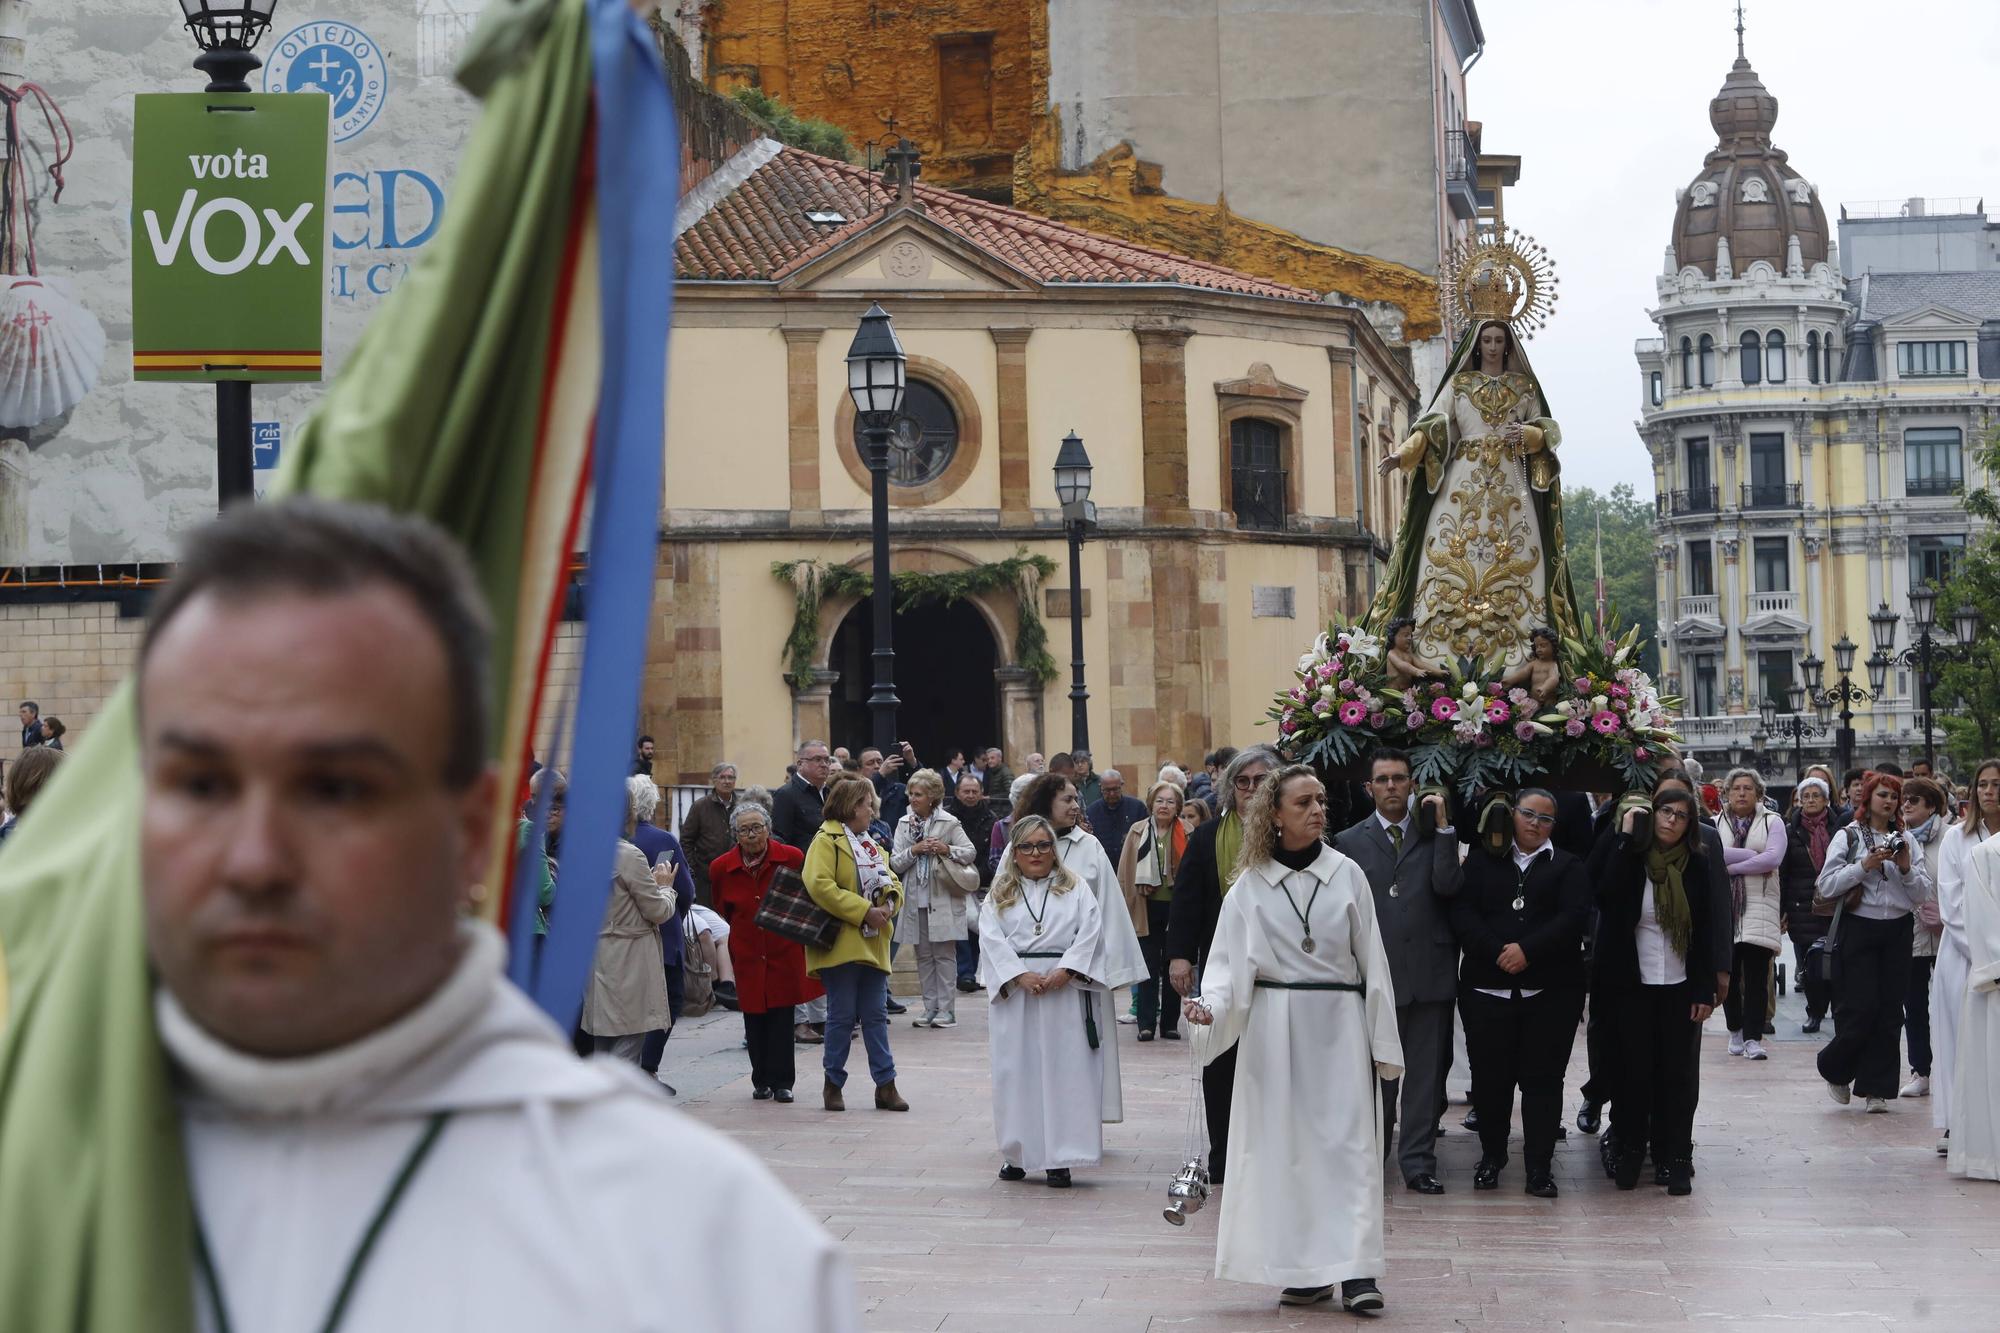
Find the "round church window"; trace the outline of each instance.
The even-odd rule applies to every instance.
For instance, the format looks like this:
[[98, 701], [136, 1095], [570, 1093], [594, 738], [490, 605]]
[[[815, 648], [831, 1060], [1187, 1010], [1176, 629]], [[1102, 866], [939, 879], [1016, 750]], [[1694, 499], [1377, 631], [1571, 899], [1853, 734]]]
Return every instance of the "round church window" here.
[[[902, 409], [893, 428], [890, 473], [891, 485], [911, 488], [925, 486], [943, 475], [957, 451], [959, 432], [957, 418], [944, 394], [928, 383], [912, 376], [907, 382]], [[853, 443], [865, 464], [867, 455], [865, 435], [857, 420]]]

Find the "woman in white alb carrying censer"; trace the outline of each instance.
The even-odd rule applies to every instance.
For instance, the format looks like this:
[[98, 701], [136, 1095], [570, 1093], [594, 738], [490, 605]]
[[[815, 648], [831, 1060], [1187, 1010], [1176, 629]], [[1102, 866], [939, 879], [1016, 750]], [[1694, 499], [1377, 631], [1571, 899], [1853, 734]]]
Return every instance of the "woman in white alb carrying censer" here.
[[1104, 1046], [1116, 1029], [1100, 1026], [1094, 993], [1104, 988], [1090, 977], [1100, 946], [1101, 908], [1093, 892], [1057, 860], [1057, 835], [1047, 819], [1029, 814], [1015, 823], [1008, 853], [979, 916], [979, 978], [991, 996], [988, 1019], [995, 1129], [1002, 1157], [1001, 1180], [1019, 1181], [1031, 1170], [1045, 1170], [1050, 1187], [1069, 1188], [1071, 1168], [1099, 1163], [1102, 1152], [1100, 1101]]
[[1198, 995], [1184, 1003], [1197, 1053], [1204, 1064], [1239, 1046], [1215, 1270], [1222, 1279], [1280, 1286], [1285, 1305], [1308, 1305], [1332, 1299], [1336, 1283], [1348, 1311], [1377, 1311], [1384, 1305], [1377, 1281], [1384, 1268], [1381, 1104], [1377, 1080], [1401, 1077], [1403, 1063], [1389, 963], [1376, 926], [1372, 891], [1359, 866], [1323, 842], [1326, 791], [1311, 769], [1296, 764], [1273, 773], [1261, 783], [1245, 811], [1240, 875], [1224, 900]]

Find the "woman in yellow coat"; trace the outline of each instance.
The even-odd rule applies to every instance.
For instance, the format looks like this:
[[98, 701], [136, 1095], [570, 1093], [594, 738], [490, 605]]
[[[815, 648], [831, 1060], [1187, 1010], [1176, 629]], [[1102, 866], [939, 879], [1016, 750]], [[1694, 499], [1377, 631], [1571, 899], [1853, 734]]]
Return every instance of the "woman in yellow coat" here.
[[843, 1112], [847, 1060], [853, 1028], [859, 1023], [874, 1083], [876, 1109], [907, 1112], [908, 1104], [898, 1095], [889, 1043], [886, 1007], [892, 925], [902, 906], [903, 888], [889, 867], [888, 851], [867, 831], [877, 809], [873, 784], [857, 776], [838, 780], [827, 787], [822, 809], [824, 821], [806, 849], [803, 878], [812, 900], [844, 924], [829, 948], [807, 947], [807, 969], [826, 989], [828, 1008], [823, 1053], [825, 1109]]

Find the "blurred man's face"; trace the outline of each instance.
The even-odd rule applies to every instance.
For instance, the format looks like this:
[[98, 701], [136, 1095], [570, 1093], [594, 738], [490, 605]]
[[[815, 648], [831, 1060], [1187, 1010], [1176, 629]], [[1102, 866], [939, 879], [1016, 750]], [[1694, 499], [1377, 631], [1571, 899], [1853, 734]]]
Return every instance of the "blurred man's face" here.
[[725, 801], [731, 798], [736, 787], [738, 778], [737, 771], [732, 768], [725, 768], [713, 778], [713, 789], [716, 796]]
[[384, 584], [330, 596], [289, 595], [232, 603], [198, 595], [168, 624], [153, 646], [139, 686], [145, 801], [141, 818], [144, 915], [151, 958], [167, 988], [202, 1027], [237, 1049], [272, 1058], [310, 1054], [350, 1043], [404, 1014], [439, 986], [458, 960], [460, 911], [484, 872], [494, 780], [490, 771], [460, 791], [445, 784], [451, 712], [445, 648], [409, 596]]
[[1124, 792], [1123, 778], [1103, 778], [1100, 788], [1102, 797], [1108, 807], [1115, 805], [1122, 799]]

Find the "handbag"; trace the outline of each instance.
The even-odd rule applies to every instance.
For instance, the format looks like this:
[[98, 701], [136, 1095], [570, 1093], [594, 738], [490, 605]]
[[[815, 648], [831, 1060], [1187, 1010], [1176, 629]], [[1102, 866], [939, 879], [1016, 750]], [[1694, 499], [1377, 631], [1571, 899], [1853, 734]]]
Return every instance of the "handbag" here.
[[1834, 908], [1832, 922], [1826, 935], [1809, 949], [1806, 962], [1811, 971], [1812, 980], [1831, 991], [1839, 985], [1842, 972], [1838, 933], [1839, 923], [1847, 905], [1844, 895]]
[[699, 1017], [709, 1012], [715, 1006], [714, 983], [717, 969], [709, 963], [702, 947], [694, 912], [689, 912], [683, 922], [683, 994], [682, 1017]]
[[798, 943], [823, 949], [830, 948], [838, 936], [843, 923], [812, 899], [799, 872], [789, 867], [779, 867], [757, 908], [755, 923], [758, 927]]
[[943, 869], [948, 882], [947, 886], [952, 893], [961, 897], [977, 890], [980, 886], [980, 876], [976, 866], [968, 864], [962, 865], [948, 855], [935, 858]]

